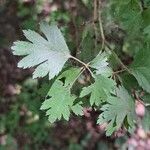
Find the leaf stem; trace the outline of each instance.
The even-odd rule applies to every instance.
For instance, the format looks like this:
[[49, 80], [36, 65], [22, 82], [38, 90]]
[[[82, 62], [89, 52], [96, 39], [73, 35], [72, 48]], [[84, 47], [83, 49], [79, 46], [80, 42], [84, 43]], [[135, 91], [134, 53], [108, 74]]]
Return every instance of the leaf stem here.
[[83, 67], [82, 67], [80, 72], [74, 80], [71, 85], [70, 88], [72, 88], [72, 87], [76, 81], [85, 70], [87, 68]]
[[125, 67], [124, 69], [113, 72], [113, 75], [121, 73], [125, 71], [126, 71]]
[[105, 38], [104, 29], [103, 28], [101, 16], [101, 10], [100, 12], [101, 8], [101, 1], [99, 0], [98, 3], [98, 10], [99, 8], [98, 15], [98, 19], [100, 31], [102, 40], [102, 44], [101, 51], [104, 49], [105, 45], [107, 46], [110, 51], [111, 49], [111, 51], [114, 56], [125, 70], [129, 72], [131, 75], [131, 71], [125, 66], [127, 65], [124, 65], [124, 64], [120, 59], [118, 56], [109, 45]]
[[101, 1], [98, 1], [98, 10], [99, 8], [98, 15], [98, 19], [100, 31], [102, 40], [102, 44], [101, 51], [104, 49], [105, 43], [105, 38], [104, 31], [101, 18], [101, 10], [100, 12], [101, 8], [100, 5], [101, 7]]
[[95, 35], [95, 49], [97, 46], [98, 37], [97, 24], [96, 26], [98, 15], [97, 17], [98, 12], [98, 8], [97, 5], [98, 1], [96, 0], [94, 0], [93, 6], [94, 4], [93, 18], [93, 24]]
[[129, 71], [127, 72], [131, 74], [131, 72], [127, 67], [120, 59], [116, 53], [114, 51], [109, 45], [107, 41], [105, 39], [105, 44], [110, 51], [111, 49], [112, 54], [119, 63], [121, 64], [122, 68], [123, 68], [127, 71]]
[[87, 63], [87, 64], [77, 58], [73, 56], [70, 56], [71, 59], [73, 59], [81, 64], [88, 70], [92, 77], [94, 77], [94, 75], [90, 68], [89, 67], [89, 63]]

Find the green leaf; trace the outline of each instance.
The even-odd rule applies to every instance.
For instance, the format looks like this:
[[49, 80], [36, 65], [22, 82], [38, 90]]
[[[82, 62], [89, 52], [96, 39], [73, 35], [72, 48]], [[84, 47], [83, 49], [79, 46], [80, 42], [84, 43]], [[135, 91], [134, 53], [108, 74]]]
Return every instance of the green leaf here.
[[[143, 20], [144, 22], [144, 26], [148, 26], [150, 23], [150, 7], [148, 7], [148, 8], [143, 10], [142, 13]], [[150, 5], [149, 4], [149, 6], [150, 6]]]
[[87, 63], [88, 62], [92, 60], [94, 58], [97, 51], [95, 48], [94, 43], [95, 39], [93, 38], [94, 34], [93, 26], [91, 24], [87, 24], [84, 29], [82, 34], [81, 49], [80, 59]]
[[142, 120], [142, 127], [143, 127], [145, 131], [149, 132], [150, 128], [150, 109], [148, 106], [145, 110], [145, 114]]
[[84, 87], [81, 92], [80, 97], [83, 97], [91, 93], [90, 100], [90, 104], [92, 105], [94, 104], [98, 106], [103, 102], [106, 101], [111, 92], [113, 92], [116, 85], [115, 81], [111, 79], [101, 75], [97, 75], [99, 76], [96, 76], [95, 81], [94, 83], [87, 87]]
[[138, 82], [141, 87], [146, 91], [150, 93], [150, 61], [149, 57], [150, 59], [150, 54], [149, 47], [145, 48], [144, 48], [137, 53], [135, 57], [132, 65], [131, 66], [131, 70], [133, 75], [134, 75]]
[[45, 75], [49, 74], [49, 79], [51, 79], [57, 75], [62, 69], [64, 65], [69, 58], [70, 57], [69, 50], [67, 46], [63, 36], [57, 26], [53, 25], [50, 26], [46, 23], [42, 22], [40, 25], [41, 30], [44, 34], [47, 39], [43, 38], [42, 36], [35, 32], [31, 30], [25, 30], [24, 33], [25, 37], [29, 40], [29, 42], [21, 41], [14, 42], [14, 45], [12, 46], [13, 54], [21, 56], [21, 55], [25, 55], [25, 57], [18, 63], [18, 67], [27, 68], [37, 66], [33, 74], [33, 78], [42, 77], [47, 76]]
[[142, 20], [143, 22], [142, 18], [141, 13], [137, 12], [139, 11], [134, 11], [130, 10], [129, 13], [125, 13], [123, 17], [124, 23], [123, 21], [123, 26], [127, 31], [128, 29], [128, 33], [132, 35], [133, 35], [137, 34], [140, 29], [142, 25]]
[[121, 81], [123, 86], [129, 91], [130, 94], [131, 90], [132, 89], [139, 89], [139, 85], [136, 79], [133, 75], [126, 72], [120, 75], [120, 81]]
[[145, 27], [143, 32], [146, 36], [149, 42], [150, 38], [150, 26], [149, 24], [146, 28]]
[[103, 52], [104, 53], [99, 53], [90, 63], [90, 67], [97, 69], [96, 70], [96, 74], [99, 75], [100, 74], [106, 76], [110, 76], [112, 73], [112, 69], [109, 67], [108, 66], [109, 63], [107, 62], [108, 60], [109, 55], [107, 53]]
[[106, 129], [106, 134], [109, 135], [113, 132], [121, 127], [126, 117], [129, 126], [131, 127], [135, 124], [133, 122], [135, 118], [135, 114], [134, 109], [135, 111], [135, 106], [132, 98], [128, 93], [125, 88], [121, 87], [117, 89], [116, 92], [117, 97], [113, 96], [108, 97], [107, 102], [107, 104], [103, 105], [101, 109], [101, 111], [103, 111], [99, 116], [97, 123], [100, 124], [107, 123], [105, 122], [109, 123]]
[[82, 112], [82, 108], [79, 104], [75, 104], [74, 106], [74, 102], [76, 98], [76, 97], [70, 94], [70, 90], [65, 87], [64, 87], [62, 82], [58, 80], [56, 80], [49, 91], [47, 95], [48, 99], [46, 99], [43, 103], [41, 107], [42, 110], [47, 110], [46, 115], [47, 115], [50, 117], [48, 118], [51, 123], [55, 122], [58, 118], [59, 121], [62, 117], [66, 120], [69, 120], [70, 112], [71, 108], [73, 112], [78, 115], [80, 114], [81, 116]]
[[128, 37], [128, 38], [130, 37], [134, 37], [134, 38], [139, 34], [140, 30], [141, 26], [142, 28], [143, 21], [141, 13], [141, 9], [140, 9], [138, 0], [125, 0], [127, 1], [121, 0], [113, 0], [112, 3], [113, 9], [114, 7], [112, 14], [113, 12], [113, 14], [119, 22], [122, 28], [127, 31]]
[[82, 103], [78, 104], [76, 104], [71, 107], [72, 111], [77, 115], [81, 115], [79, 116], [83, 115], [83, 107], [81, 105]]
[[65, 78], [65, 81], [64, 86], [69, 87], [67, 86], [72, 86], [73, 83], [80, 73], [81, 69], [82, 68], [72, 68], [74, 67], [70, 68], [63, 72], [58, 78], [59, 79]]

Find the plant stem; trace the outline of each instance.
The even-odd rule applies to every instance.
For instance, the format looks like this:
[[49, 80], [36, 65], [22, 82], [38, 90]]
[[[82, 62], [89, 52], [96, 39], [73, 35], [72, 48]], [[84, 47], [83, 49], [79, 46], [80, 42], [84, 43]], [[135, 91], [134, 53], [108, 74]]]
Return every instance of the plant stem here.
[[101, 11], [100, 5], [101, 7], [101, 1], [99, 0], [98, 3], [98, 10], [99, 8], [98, 14], [98, 18], [100, 31], [102, 40], [102, 44], [101, 51], [104, 49], [105, 43], [105, 37], [102, 23], [101, 17], [101, 13], [100, 9]]
[[93, 18], [93, 24], [95, 35], [95, 49], [97, 47], [98, 35], [97, 26], [96, 25], [98, 18], [98, 14], [97, 16], [98, 12], [98, 6], [97, 8], [98, 1], [96, 0], [94, 0], [93, 6], [94, 4]]
[[77, 58], [73, 56], [70, 56], [70, 58], [74, 59], [76, 61], [85, 66], [86, 69], [88, 66], [89, 65], [83, 62]]
[[101, 8], [101, 1], [99, 0], [98, 3], [98, 10], [99, 8], [98, 14], [98, 18], [100, 31], [102, 40], [102, 44], [101, 51], [103, 50], [105, 45], [107, 46], [110, 51], [111, 49], [111, 51], [114, 56], [125, 70], [129, 72], [131, 75], [131, 71], [125, 66], [127, 65], [124, 65], [124, 64], [120, 59], [118, 56], [112, 49], [109, 45], [105, 38], [104, 30], [103, 27], [101, 17], [101, 10], [100, 12]]
[[127, 72], [131, 74], [131, 71], [127, 68], [126, 64], [125, 66], [124, 64], [120, 59], [116, 53], [114, 51], [109, 45], [107, 41], [105, 39], [105, 44], [110, 51], [111, 49], [112, 54], [119, 63], [121, 64], [122, 68], [123, 68], [127, 71], [129, 71]]
[[90, 73], [93, 78], [94, 76], [94, 75], [90, 68], [89, 67], [89, 63], [87, 63], [87, 64], [83, 62], [77, 58], [72, 56], [69, 57], [72, 59], [73, 59], [83, 65]]
[[72, 87], [76, 81], [81, 75], [85, 70], [87, 68], [83, 67], [82, 67], [80, 72], [73, 82], [72, 83], [70, 87], [71, 89]]
[[95, 22], [97, 19], [97, 0], [94, 0], [94, 5], [93, 3], [94, 7], [93, 18]]
[[131, 71], [127, 68], [126, 64], [125, 66], [124, 64], [120, 59], [117, 54], [113, 51], [112, 52], [112, 53], [114, 56], [116, 58], [123, 68], [131, 74]]
[[125, 69], [121, 69], [123, 70], [120, 70], [113, 72], [113, 75], [124, 72], [125, 71], [127, 70]]

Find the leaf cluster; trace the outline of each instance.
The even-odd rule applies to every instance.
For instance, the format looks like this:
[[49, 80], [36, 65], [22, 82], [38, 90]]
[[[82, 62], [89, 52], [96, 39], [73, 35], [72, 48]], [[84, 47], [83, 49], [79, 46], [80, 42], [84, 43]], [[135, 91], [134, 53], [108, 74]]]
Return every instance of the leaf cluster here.
[[[25, 29], [24, 34], [28, 41], [16, 41], [12, 47], [13, 55], [24, 56], [24, 58], [18, 63], [18, 67], [25, 68], [36, 67], [33, 73], [33, 78], [37, 78], [49, 76], [49, 80], [53, 79], [53, 83], [47, 94], [45, 101], [42, 104], [41, 109], [46, 111], [46, 115], [48, 116], [48, 120], [52, 123], [63, 118], [68, 121], [71, 114], [83, 115], [84, 103], [84, 98], [88, 99], [89, 105], [100, 112], [97, 123], [100, 124], [107, 123], [106, 131], [106, 135], [110, 135], [115, 131], [124, 126], [128, 130], [134, 127], [136, 121], [135, 108], [135, 98], [131, 95], [132, 85], [129, 87], [127, 81], [124, 85], [124, 76], [120, 76], [119, 73], [123, 74], [124, 70], [129, 77], [128, 81], [134, 78], [138, 84], [138, 89], [150, 93], [150, 49], [149, 51], [150, 43], [150, 7], [145, 2], [146, 8], [145, 10], [138, 0], [111, 0], [111, 9], [114, 13], [110, 15], [116, 22], [125, 35], [124, 42], [121, 50], [125, 53], [132, 47], [133, 51], [128, 53], [133, 59], [129, 66], [126, 66], [113, 48], [111, 44], [104, 39], [104, 50], [100, 51], [95, 58], [91, 60], [90, 54], [88, 57], [89, 62], [87, 63], [71, 55], [70, 51], [61, 32], [56, 25], [50, 25], [45, 22], [40, 22], [40, 29], [44, 36], [42, 36], [34, 31]], [[74, 84], [79, 85], [78, 79], [84, 76], [85, 71], [90, 77], [90, 83], [84, 84], [82, 89], [79, 88], [80, 94], [74, 93]], [[94, 33], [87, 32], [87, 27], [85, 32], [83, 32], [82, 42], [84, 42], [83, 48], [90, 48], [85, 43], [87, 38], [89, 42], [90, 35]], [[115, 68], [121, 67], [121, 70], [114, 71], [113, 64], [116, 64], [111, 60], [112, 56], [117, 62]], [[76, 66], [66, 67], [72, 60], [76, 61], [78, 65]], [[82, 50], [85, 54], [86, 49]], [[134, 43], [138, 43], [138, 47]]]

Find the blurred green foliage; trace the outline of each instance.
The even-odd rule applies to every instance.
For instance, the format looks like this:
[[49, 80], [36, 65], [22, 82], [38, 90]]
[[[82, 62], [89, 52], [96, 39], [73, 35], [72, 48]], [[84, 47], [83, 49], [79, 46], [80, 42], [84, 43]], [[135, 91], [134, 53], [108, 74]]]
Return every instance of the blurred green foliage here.
[[[3, 93], [0, 94], [0, 150], [15, 150], [20, 148], [24, 150], [40, 149], [44, 150], [49, 148], [56, 149], [61, 149], [78, 150], [87, 149], [89, 145], [92, 145], [93, 138], [91, 133], [85, 129], [84, 134], [76, 138], [77, 134], [69, 135], [69, 138], [62, 140], [61, 137], [73, 132], [69, 128], [67, 133], [64, 135], [60, 135], [61, 133], [57, 127], [61, 130], [62, 125], [69, 127], [64, 122], [59, 122], [53, 125], [48, 122], [44, 112], [40, 111], [40, 107], [51, 84], [52, 83], [47, 83], [47, 79], [41, 80], [33, 80], [28, 76], [27, 78], [14, 82], [20, 86], [21, 84], [21, 91], [18, 95], [8, 96], [3, 96]], [[47, 0], [5, 0], [0, 1], [0, 26], [2, 29], [0, 32], [0, 49], [4, 45], [5, 48], [10, 48], [5, 44], [10, 40], [8, 35], [7, 39], [3, 37], [2, 30], [6, 27], [12, 26], [12, 31], [15, 31], [18, 39], [24, 38], [19, 31], [23, 29], [29, 29], [38, 30], [38, 24], [41, 20], [45, 20], [49, 22], [56, 22], [61, 28], [61, 30], [66, 39], [67, 43], [70, 48], [72, 54], [85, 62], [88, 62], [94, 58], [102, 47], [100, 34], [98, 34], [96, 38], [93, 22], [93, 1], [89, 0], [82, 0], [77, 3], [73, 1], [69, 2], [68, 0], [61, 1]], [[130, 66], [134, 58], [134, 56], [150, 42], [150, 0], [143, 0], [144, 9], [139, 0], [108, 0], [106, 4], [104, 0], [102, 11], [102, 21], [106, 39], [108, 40], [110, 48], [114, 50], [125, 64]], [[127, 136], [126, 135], [121, 138], [103, 138], [103, 132], [102, 134], [101, 140], [97, 141], [93, 147], [98, 150], [101, 149], [113, 149], [113, 146], [126, 147]], [[138, 85], [137, 81], [133, 75], [125, 73], [115, 76], [117, 81], [122, 83], [129, 93], [133, 94], [132, 88], [140, 95], [139, 93], [143, 92], [142, 88]], [[150, 128], [149, 118], [150, 116], [149, 101], [150, 95], [145, 92], [145, 96], [141, 97], [139, 96], [146, 105], [145, 116], [141, 119], [141, 123], [145, 131], [149, 132]], [[120, 70], [121, 67], [119, 62], [113, 54], [110, 59], [110, 65], [114, 71]], [[86, 73], [85, 76], [81, 76], [79, 80], [84, 86], [89, 81], [88, 76]], [[3, 32], [9, 31], [11, 35], [15, 34], [7, 27]], [[97, 21], [95, 24], [98, 31], [100, 31]], [[80, 94], [75, 84], [75, 90], [77, 94]], [[87, 103], [87, 99], [83, 99], [84, 103]], [[13, 21], [14, 17], [18, 20]], [[59, 135], [55, 135], [58, 131]], [[90, 104], [84, 104], [87, 106]], [[59, 140], [61, 140], [61, 145]]]

